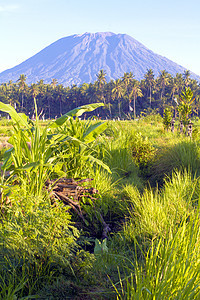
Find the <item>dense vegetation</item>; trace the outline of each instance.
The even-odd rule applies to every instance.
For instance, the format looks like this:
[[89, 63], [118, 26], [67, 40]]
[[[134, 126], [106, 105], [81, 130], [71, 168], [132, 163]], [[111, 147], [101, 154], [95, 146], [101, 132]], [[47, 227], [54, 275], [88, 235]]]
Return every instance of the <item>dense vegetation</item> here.
[[101, 102], [105, 104], [103, 108], [98, 109], [93, 113], [102, 118], [112, 119], [118, 117], [122, 119], [138, 116], [142, 113], [148, 113], [155, 110], [162, 115], [165, 107], [172, 106], [175, 110], [179, 99], [179, 95], [185, 87], [189, 87], [193, 92], [195, 99], [194, 105], [195, 109], [194, 114], [199, 115], [199, 111], [200, 101], [199, 102], [200, 88], [199, 83], [195, 80], [191, 79], [189, 71], [185, 71], [184, 74], [178, 74], [174, 77], [164, 70], [160, 74], [156, 79], [153, 72], [150, 68], [146, 73], [144, 77], [141, 81], [136, 80], [131, 72], [125, 73], [123, 77], [106, 83], [106, 73], [102, 70], [100, 70], [94, 83], [85, 83], [79, 86], [75, 85], [66, 87], [58, 83], [56, 79], [52, 79], [52, 84], [46, 84], [41, 80], [28, 86], [26, 83], [26, 77], [23, 73], [15, 84], [11, 81], [0, 85], [0, 101], [11, 104], [16, 107], [18, 112], [23, 112], [31, 117], [34, 113], [34, 104], [33, 97], [37, 98], [38, 112], [46, 119], [58, 117], [70, 110], [85, 104]]
[[[200, 142], [198, 131], [199, 124], [196, 120], [192, 139], [180, 131], [177, 119], [174, 132], [167, 130], [167, 120], [172, 117], [166, 109], [164, 118], [157, 114], [147, 116], [137, 120], [97, 122], [92, 119], [82, 120], [78, 118], [84, 114], [94, 112], [102, 107], [103, 103], [87, 105], [73, 110], [50, 122], [40, 122], [37, 113], [37, 105], [34, 97], [35, 120], [30, 120], [25, 114], [17, 113], [12, 106], [0, 102], [0, 111], [9, 113], [12, 121], [1, 120], [2, 135], [9, 136], [10, 149], [1, 149], [1, 161], [0, 246], [0, 299], [165, 299], [200, 299], [200, 250], [199, 211], [200, 177]], [[82, 182], [83, 187], [95, 188], [93, 197], [83, 196], [77, 207], [73, 198], [68, 199], [68, 204], [58, 198], [52, 198], [53, 187], [58, 179], [68, 177], [78, 180], [92, 178], [93, 182]], [[182, 118], [191, 114], [193, 95], [188, 87], [181, 94], [178, 112]], [[54, 182], [51, 187], [47, 182]]]

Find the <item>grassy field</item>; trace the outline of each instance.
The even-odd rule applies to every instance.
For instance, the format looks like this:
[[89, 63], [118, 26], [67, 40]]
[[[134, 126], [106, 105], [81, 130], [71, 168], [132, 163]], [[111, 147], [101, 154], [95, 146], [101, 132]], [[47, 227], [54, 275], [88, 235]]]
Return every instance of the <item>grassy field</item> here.
[[[192, 139], [180, 134], [176, 123], [174, 133], [165, 131], [160, 116], [150, 116], [136, 121], [110, 121], [106, 123], [94, 121], [82, 121], [68, 117], [64, 123], [42, 124], [37, 120], [31, 123], [23, 120], [23, 126], [1, 121], [0, 127], [1, 139], [9, 137], [14, 150], [7, 150], [8, 144], [3, 145], [1, 151], [2, 170], [1, 183], [0, 234], [0, 299], [157, 299], [200, 299], [200, 242], [199, 223], [200, 167], [200, 141], [197, 121], [194, 126], [194, 134]], [[53, 187], [45, 188], [47, 180], [55, 180], [61, 178], [94, 179], [81, 185], [85, 188], [93, 188], [99, 192], [90, 197], [82, 197], [78, 210], [58, 199], [52, 199], [51, 194]], [[27, 147], [27, 142], [31, 142], [31, 146]]]

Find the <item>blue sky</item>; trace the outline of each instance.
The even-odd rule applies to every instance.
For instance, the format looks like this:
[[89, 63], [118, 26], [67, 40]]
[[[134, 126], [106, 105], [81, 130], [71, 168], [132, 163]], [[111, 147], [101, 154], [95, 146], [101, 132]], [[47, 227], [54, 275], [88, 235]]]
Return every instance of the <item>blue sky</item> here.
[[116, 33], [127, 33], [153, 51], [170, 59], [197, 74], [200, 75], [200, 0], [169, 0], [165, 1], [159, 0], [87, 0], [0, 0], [0, 72], [16, 65], [35, 54], [47, 46], [60, 38], [74, 34], [80, 34], [86, 32], [99, 32], [110, 31]]

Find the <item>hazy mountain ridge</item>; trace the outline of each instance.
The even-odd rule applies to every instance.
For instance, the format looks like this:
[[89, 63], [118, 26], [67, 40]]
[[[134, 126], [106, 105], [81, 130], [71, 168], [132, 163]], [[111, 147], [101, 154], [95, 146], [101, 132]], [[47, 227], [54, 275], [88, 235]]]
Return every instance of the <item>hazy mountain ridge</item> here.
[[[0, 73], [0, 82], [7, 82], [10, 80], [16, 81], [22, 73], [27, 76], [27, 83], [32, 83], [43, 79], [45, 83], [49, 83], [55, 78], [64, 85], [81, 84], [84, 82], [95, 82], [97, 74], [101, 68], [106, 72], [108, 81], [112, 79], [116, 79], [122, 77], [125, 72], [132, 72], [138, 80], [142, 79], [147, 70], [151, 68], [154, 72], [155, 76], [158, 76], [161, 70], [165, 70], [174, 76], [178, 73], [182, 73], [187, 69], [179, 65], [166, 58], [155, 53], [133, 38], [125, 34], [116, 34], [109, 32], [103, 33], [87, 33], [78, 35], [74, 35], [59, 39], [19, 65]], [[195, 79], [200, 80], [199, 76], [191, 72], [191, 77]]]

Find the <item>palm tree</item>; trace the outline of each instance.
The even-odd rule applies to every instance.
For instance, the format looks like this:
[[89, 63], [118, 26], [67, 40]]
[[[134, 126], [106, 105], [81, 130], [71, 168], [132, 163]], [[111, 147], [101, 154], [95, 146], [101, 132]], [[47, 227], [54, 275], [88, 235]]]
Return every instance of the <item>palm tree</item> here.
[[[148, 91], [149, 89], [149, 94], [150, 106], [151, 108], [152, 96], [152, 88], [154, 87], [155, 83], [153, 70], [152, 69], [148, 69], [146, 74], [145, 75], [145, 82], [147, 86]], [[148, 92], [147, 90], [147, 94], [148, 96]]]
[[123, 87], [122, 80], [118, 79], [114, 81], [114, 86], [115, 86], [112, 90], [113, 97], [116, 98], [117, 98], [118, 102], [118, 106], [119, 116], [121, 119], [121, 110], [120, 108], [121, 104], [120, 100], [123, 96], [124, 95], [124, 91]]
[[58, 83], [57, 79], [53, 78], [51, 82], [51, 86], [52, 86], [54, 90], [55, 88]]
[[21, 99], [22, 109], [23, 111], [24, 101], [24, 92], [26, 85], [26, 79], [27, 77], [23, 74], [21, 74], [19, 79], [16, 81], [19, 82], [19, 89], [21, 92]]
[[[36, 99], [36, 95], [37, 96], [39, 92], [38, 87], [38, 85], [34, 83], [32, 83], [30, 87], [30, 93], [33, 99]], [[33, 114], [34, 116], [34, 113]]]
[[158, 80], [158, 84], [159, 82], [161, 92], [160, 96], [161, 106], [163, 110], [163, 98], [166, 86], [169, 84], [169, 73], [168, 73], [164, 70], [162, 71], [161, 72]]
[[111, 103], [113, 99], [112, 94], [112, 90], [114, 87], [113, 88], [114, 83], [113, 85], [113, 80], [110, 81], [110, 82], [105, 85], [104, 89], [104, 93], [106, 100], [108, 104], [109, 115], [111, 119], [112, 117], [112, 113], [111, 108], [112, 104]]
[[192, 91], [189, 87], [185, 87], [184, 91], [181, 93], [179, 101], [180, 101], [178, 109], [179, 110], [180, 118], [182, 119], [183, 123], [185, 126], [188, 125], [189, 120], [188, 118], [189, 116], [192, 112], [192, 105], [195, 99], [193, 96], [193, 92]]
[[177, 94], [180, 94], [184, 87], [184, 81], [183, 77], [181, 73], [177, 73], [175, 77], [174, 76], [175, 82], [177, 83], [178, 91], [177, 89]]
[[135, 80], [135, 81], [132, 88], [131, 93], [131, 98], [133, 95], [134, 105], [133, 111], [134, 113], [134, 120], [136, 117], [136, 101], [137, 97], [141, 97], [143, 96], [142, 92], [140, 88], [140, 84], [139, 81]]
[[185, 70], [183, 74], [183, 76], [186, 87], [188, 87], [189, 84], [191, 80], [190, 77], [191, 74], [189, 70]]
[[64, 88], [62, 84], [58, 84], [60, 85], [57, 85], [56, 90], [58, 96], [59, 104], [60, 116], [62, 116], [62, 103], [64, 91]]
[[35, 83], [32, 83], [30, 87], [30, 92], [33, 98], [37, 98], [35, 97], [37, 96], [39, 92], [38, 87]]
[[178, 81], [177, 83], [176, 78], [173, 77], [170, 83], [171, 93], [172, 101], [174, 98], [175, 94], [178, 94], [179, 88]]
[[133, 83], [134, 78], [133, 80], [133, 73], [131, 72], [128, 73], [127, 71], [122, 78], [122, 82], [124, 83], [125, 89], [125, 93], [126, 93], [128, 97], [129, 107], [129, 113], [130, 111], [130, 105], [131, 99], [129, 90], [129, 86], [132, 81]]
[[97, 76], [97, 85], [100, 92], [100, 97], [101, 101], [103, 101], [105, 105], [104, 88], [104, 87], [106, 83], [106, 76], [105, 78], [106, 74], [105, 72], [102, 68], [96, 76]]

